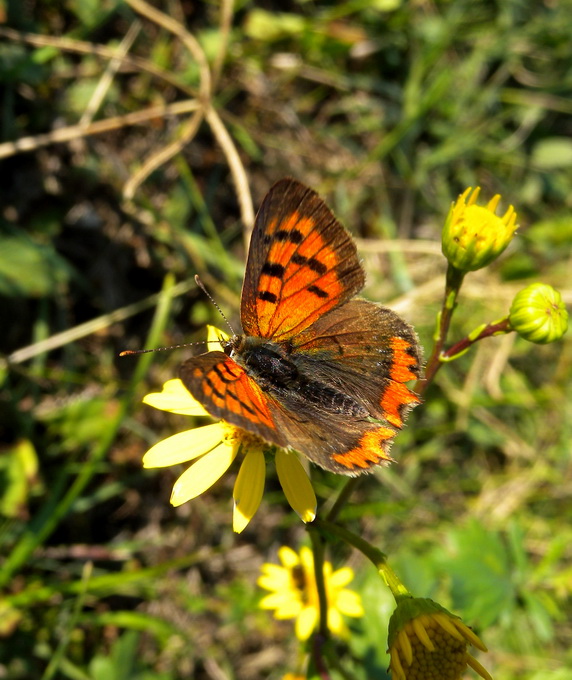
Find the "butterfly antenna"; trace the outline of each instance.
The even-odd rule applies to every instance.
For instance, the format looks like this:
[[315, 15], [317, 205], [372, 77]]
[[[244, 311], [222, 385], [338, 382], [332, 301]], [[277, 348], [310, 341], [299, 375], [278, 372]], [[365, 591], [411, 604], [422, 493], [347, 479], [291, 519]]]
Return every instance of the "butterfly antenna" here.
[[197, 274], [194, 276], [196, 283], [209, 299], [215, 307], [228, 326], [232, 334], [232, 335], [236, 335], [235, 331], [220, 307], [210, 294]]
[[136, 350], [124, 350], [119, 353], [119, 357], [155, 352], [164, 351], [186, 347], [196, 345], [206, 344], [207, 341], [199, 341], [195, 342], [192, 342], [174, 345], [170, 346], [160, 347], [152, 349]]

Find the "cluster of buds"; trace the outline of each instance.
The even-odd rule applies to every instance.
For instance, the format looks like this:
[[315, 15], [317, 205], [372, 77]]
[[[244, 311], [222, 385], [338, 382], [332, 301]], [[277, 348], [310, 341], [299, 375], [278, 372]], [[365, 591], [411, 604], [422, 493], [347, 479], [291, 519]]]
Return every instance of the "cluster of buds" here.
[[[474, 191], [470, 188], [466, 189], [451, 207], [442, 232], [442, 250], [451, 267], [462, 275], [468, 272], [480, 269], [488, 265], [505, 250], [513, 238], [518, 227], [516, 223], [517, 216], [511, 204], [503, 216], [495, 215], [501, 196], [496, 194], [485, 207], [475, 204], [481, 190], [478, 186]], [[513, 300], [509, 313], [507, 331], [515, 331], [526, 340], [540, 344], [550, 343], [560, 339], [568, 328], [568, 314], [560, 293], [547, 284], [534, 283], [519, 292]]]

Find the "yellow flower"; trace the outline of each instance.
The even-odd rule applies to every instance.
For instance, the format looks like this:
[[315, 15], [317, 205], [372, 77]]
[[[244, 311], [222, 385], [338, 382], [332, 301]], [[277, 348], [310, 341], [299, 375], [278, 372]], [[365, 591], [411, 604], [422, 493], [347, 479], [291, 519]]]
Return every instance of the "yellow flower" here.
[[[198, 459], [176, 480], [171, 497], [171, 504], [178, 506], [200, 495], [214, 484], [227, 470], [240, 453], [244, 456], [234, 487], [233, 530], [239, 534], [243, 531], [257, 511], [261, 501], [265, 482], [265, 452], [274, 451], [278, 477], [289, 503], [304, 522], [311, 522], [315, 518], [317, 501], [308, 476], [296, 455], [270, 445], [257, 436], [223, 421], [195, 428], [171, 436], [155, 445], [144, 455], [143, 464], [146, 468], [165, 467]], [[194, 399], [178, 378], [164, 383], [162, 392], [148, 394], [143, 398], [143, 402], [156, 408], [183, 415], [210, 417], [201, 404]], [[209, 327], [209, 337], [221, 337], [225, 335]]]
[[489, 202], [486, 207], [475, 205], [480, 190], [478, 186], [469, 197], [472, 188], [468, 188], [451, 207], [442, 234], [442, 250], [449, 263], [462, 272], [474, 271], [487, 265], [499, 256], [511, 241], [517, 228], [514, 208], [510, 206], [503, 217], [496, 216], [495, 212], [501, 197], [497, 194]]
[[546, 344], [560, 339], [566, 331], [568, 326], [568, 313], [560, 293], [549, 285], [540, 283], [534, 283], [520, 291], [515, 297], [510, 308], [509, 321], [511, 328], [528, 341], [539, 344]]
[[436, 603], [428, 599], [407, 597], [400, 600], [391, 618], [389, 626], [389, 639], [390, 667], [392, 680], [461, 680], [468, 665], [484, 680], [492, 680], [491, 676], [467, 650], [469, 644], [486, 653], [487, 649], [478, 636], [458, 618]]
[[[319, 601], [315, 579], [313, 555], [309, 548], [302, 547], [299, 555], [286, 545], [278, 550], [278, 555], [283, 566], [266, 563], [261, 568], [262, 574], [258, 580], [258, 585], [272, 592], [261, 600], [260, 607], [264, 609], [273, 609], [275, 618], [280, 619], [296, 618], [295, 630], [296, 636], [302, 641], [308, 639], [319, 622]], [[360, 595], [344, 587], [353, 579], [353, 569], [345, 567], [334, 572], [331, 563], [324, 562], [324, 576], [328, 605], [328, 629], [341, 637], [347, 636], [348, 631], [341, 614], [352, 617], [362, 617], [363, 613]]]

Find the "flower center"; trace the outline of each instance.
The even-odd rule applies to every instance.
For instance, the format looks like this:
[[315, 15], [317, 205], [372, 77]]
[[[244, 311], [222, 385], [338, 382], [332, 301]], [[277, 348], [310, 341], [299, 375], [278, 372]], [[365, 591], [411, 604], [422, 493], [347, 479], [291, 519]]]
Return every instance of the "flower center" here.
[[220, 420], [223, 431], [223, 442], [237, 446], [242, 446], [244, 450], [249, 450], [258, 447], [264, 446], [265, 442], [262, 438], [255, 434], [230, 424], [225, 421]]

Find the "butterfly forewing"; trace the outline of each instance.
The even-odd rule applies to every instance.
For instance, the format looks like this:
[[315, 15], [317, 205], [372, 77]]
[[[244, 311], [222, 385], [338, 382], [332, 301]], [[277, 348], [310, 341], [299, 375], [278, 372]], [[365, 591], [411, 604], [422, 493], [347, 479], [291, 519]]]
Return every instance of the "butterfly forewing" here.
[[326, 313], [355, 295], [364, 285], [364, 273], [358, 259], [355, 245], [347, 231], [336, 219], [320, 197], [315, 192], [294, 180], [286, 179], [275, 184], [266, 196], [258, 213], [251, 242], [242, 294], [241, 319], [245, 334], [281, 341], [287, 339], [308, 327]]
[[287, 443], [283, 433], [278, 430], [270, 408], [269, 400], [255, 381], [250, 378], [245, 370], [223, 352], [209, 352], [184, 362], [180, 370], [180, 376], [183, 383], [196, 400], [202, 403], [210, 414], [259, 435], [268, 441], [284, 447]]

